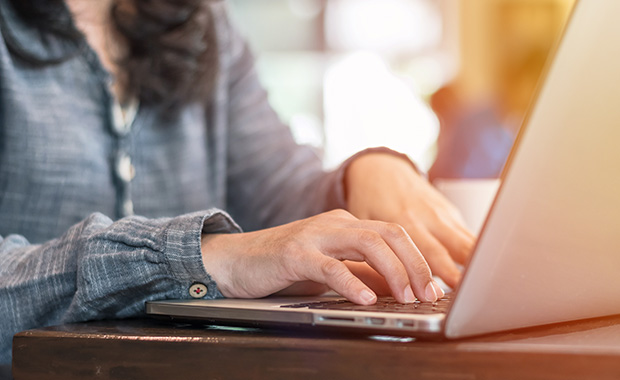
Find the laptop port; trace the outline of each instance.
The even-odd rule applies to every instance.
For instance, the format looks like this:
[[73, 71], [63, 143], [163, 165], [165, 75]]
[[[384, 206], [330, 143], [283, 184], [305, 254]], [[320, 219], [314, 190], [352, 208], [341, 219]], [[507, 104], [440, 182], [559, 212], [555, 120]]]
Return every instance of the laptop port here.
[[355, 318], [342, 317], [326, 316], [319, 316], [319, 321], [332, 322], [355, 322]]
[[366, 324], [377, 325], [381, 325], [385, 324], [385, 318], [371, 317], [366, 318]]
[[397, 324], [399, 327], [414, 328], [416, 327], [416, 321], [410, 320], [399, 320], [398, 319]]

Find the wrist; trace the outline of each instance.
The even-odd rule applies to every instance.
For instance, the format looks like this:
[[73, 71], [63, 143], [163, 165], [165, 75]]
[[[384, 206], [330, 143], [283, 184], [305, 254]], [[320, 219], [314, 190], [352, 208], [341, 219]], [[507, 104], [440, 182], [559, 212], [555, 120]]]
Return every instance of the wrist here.
[[374, 185], [380, 186], [385, 185], [382, 181], [397, 174], [409, 173], [419, 177], [420, 173], [416, 166], [412, 163], [406, 155], [390, 151], [378, 151], [361, 155], [353, 160], [346, 169], [343, 177], [345, 198], [348, 202], [351, 198], [351, 193], [356, 190], [366, 190], [367, 186]]
[[227, 273], [227, 267], [223, 259], [225, 255], [222, 248], [227, 245], [224, 241], [229, 234], [209, 234], [203, 233], [201, 236], [201, 254], [204, 267], [216, 284], [222, 295], [228, 297], [230, 294], [226, 279], [231, 278]]

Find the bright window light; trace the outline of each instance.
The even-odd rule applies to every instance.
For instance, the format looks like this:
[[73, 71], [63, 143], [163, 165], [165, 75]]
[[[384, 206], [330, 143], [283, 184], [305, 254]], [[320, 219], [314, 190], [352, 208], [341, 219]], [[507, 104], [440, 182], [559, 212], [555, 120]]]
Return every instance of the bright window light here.
[[407, 154], [425, 170], [431, 165], [433, 158], [433, 149], [439, 130], [439, 123], [435, 115], [429, 107], [417, 94], [412, 87], [392, 73], [383, 59], [378, 54], [367, 52], [358, 52], [347, 55], [328, 69], [324, 82], [325, 136], [325, 163], [328, 168], [336, 166], [349, 156], [366, 147], [383, 145]]
[[441, 42], [442, 34], [442, 18], [437, 6], [425, 0], [331, 0], [327, 3], [326, 16], [326, 33], [328, 45], [335, 50], [371, 50], [386, 53], [401, 53], [405, 52], [411, 54], [436, 46]]

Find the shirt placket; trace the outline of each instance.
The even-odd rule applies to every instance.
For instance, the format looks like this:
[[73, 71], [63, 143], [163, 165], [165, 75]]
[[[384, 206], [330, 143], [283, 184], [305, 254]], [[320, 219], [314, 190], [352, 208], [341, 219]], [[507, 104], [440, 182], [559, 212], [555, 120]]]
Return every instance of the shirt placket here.
[[132, 162], [131, 151], [131, 130], [137, 114], [138, 104], [136, 100], [131, 101], [124, 107], [113, 97], [111, 111], [111, 126], [117, 141], [116, 150], [114, 157], [113, 172], [117, 185], [117, 199], [116, 212], [119, 218], [129, 216], [134, 214], [134, 206], [132, 198], [131, 183], [135, 176], [135, 168]]

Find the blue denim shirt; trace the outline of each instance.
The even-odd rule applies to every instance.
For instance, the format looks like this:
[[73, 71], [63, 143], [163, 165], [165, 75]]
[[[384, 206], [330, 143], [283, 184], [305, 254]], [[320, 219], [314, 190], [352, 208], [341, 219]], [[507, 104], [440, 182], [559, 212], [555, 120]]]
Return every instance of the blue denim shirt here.
[[[269, 227], [345, 205], [341, 185], [344, 168], [326, 174], [313, 149], [296, 145], [287, 127], [279, 121], [257, 79], [252, 56], [240, 36], [231, 28], [222, 2], [212, 3], [219, 46], [219, 74], [213, 95], [208, 104], [188, 104], [175, 116], [163, 117], [165, 110], [140, 106], [130, 129], [117, 128], [112, 113], [114, 101], [109, 90], [110, 77], [84, 38], [77, 43], [38, 33], [31, 25], [17, 17], [8, 0], [0, 0], [0, 316], [0, 365], [10, 362], [12, 335], [20, 330], [60, 323], [142, 315], [145, 301], [170, 298], [189, 298], [188, 288], [196, 281], [208, 285], [207, 299], [221, 296], [201, 260], [200, 241], [201, 233], [236, 232]], [[69, 11], [64, 16], [74, 29]]]

